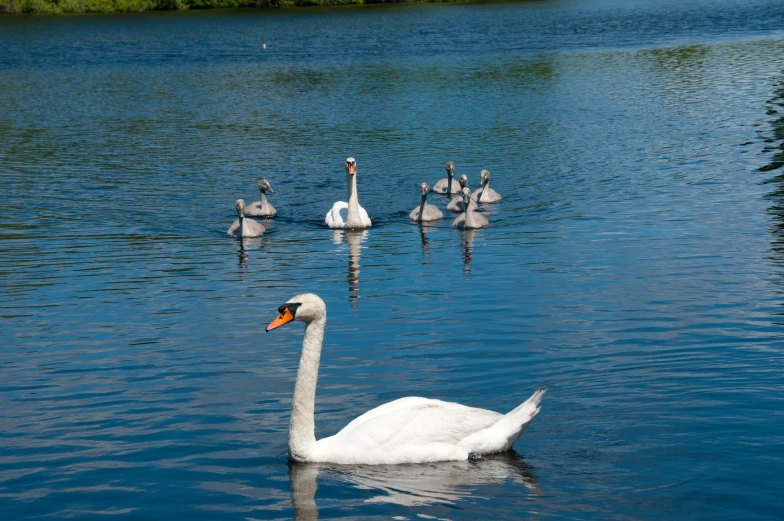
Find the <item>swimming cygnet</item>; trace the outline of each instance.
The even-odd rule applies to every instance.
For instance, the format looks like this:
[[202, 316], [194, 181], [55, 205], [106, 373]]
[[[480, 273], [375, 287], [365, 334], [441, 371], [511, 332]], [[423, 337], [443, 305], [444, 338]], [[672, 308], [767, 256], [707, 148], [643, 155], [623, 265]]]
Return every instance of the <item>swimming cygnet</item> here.
[[447, 174], [447, 178], [442, 178], [433, 186], [432, 191], [441, 194], [445, 194], [450, 197], [454, 194], [458, 194], [460, 190], [459, 184], [453, 179], [454, 175], [455, 167], [454, 163], [450, 161], [445, 166]]
[[266, 179], [262, 179], [258, 184], [261, 195], [261, 200], [253, 203], [245, 208], [244, 214], [248, 216], [265, 217], [274, 217], [278, 211], [267, 201], [266, 194], [268, 191], [270, 194], [275, 193]]
[[409, 216], [413, 220], [419, 222], [436, 220], [442, 218], [443, 214], [437, 207], [426, 202], [427, 194], [430, 190], [429, 185], [425, 182], [420, 184], [421, 200], [420, 205], [413, 209]]
[[469, 203], [471, 195], [471, 191], [467, 187], [462, 189], [462, 195], [466, 211], [460, 214], [453, 222], [454, 227], [467, 229], [480, 228], [486, 226], [489, 222], [487, 218], [481, 214], [474, 211]]
[[490, 174], [488, 170], [482, 170], [480, 174], [481, 182], [481, 187], [472, 193], [471, 199], [476, 202], [485, 203], [495, 202], [503, 198], [501, 195], [489, 186]]
[[244, 216], [245, 203], [243, 199], [238, 199], [235, 203], [235, 207], [239, 218], [233, 222], [227, 233], [229, 236], [236, 237], [256, 237], [260, 236], [266, 231], [265, 227], [256, 221]]
[[[453, 197], [447, 206], [447, 209], [454, 212], [464, 212], [465, 206], [464, 208], [463, 198], [460, 191], [457, 196]], [[459, 179], [459, 183], [462, 191], [463, 188], [468, 188], [468, 179], [466, 175], [461, 175]], [[477, 203], [471, 200], [470, 205], [472, 210], [477, 210]]]

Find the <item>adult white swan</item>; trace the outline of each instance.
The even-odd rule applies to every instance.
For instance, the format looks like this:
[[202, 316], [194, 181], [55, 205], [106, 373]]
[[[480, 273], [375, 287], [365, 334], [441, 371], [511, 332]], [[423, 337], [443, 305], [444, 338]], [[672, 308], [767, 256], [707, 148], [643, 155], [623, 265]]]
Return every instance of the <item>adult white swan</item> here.
[[266, 230], [264, 226], [258, 222], [244, 215], [245, 203], [243, 199], [239, 199], [235, 201], [235, 208], [239, 218], [233, 222], [227, 232], [228, 236], [248, 238], [261, 236]]
[[336, 202], [331, 209], [325, 216], [325, 222], [330, 228], [337, 229], [359, 229], [371, 227], [372, 223], [365, 209], [359, 205], [357, 193], [356, 178], [356, 160], [352, 157], [348, 157], [345, 162], [348, 198], [348, 202], [340, 201]]
[[321, 351], [326, 321], [326, 305], [316, 294], [300, 294], [278, 308], [279, 315], [265, 330], [270, 331], [293, 320], [305, 322], [303, 346], [294, 393], [289, 432], [289, 455], [295, 461], [347, 464], [394, 464], [477, 459], [486, 454], [509, 450], [539, 411], [538, 405], [544, 390], [538, 390], [526, 401], [505, 415], [491, 411], [438, 400], [415, 397], [401, 398], [371, 410], [355, 419], [333, 436], [316, 441], [314, 421], [315, 395]]

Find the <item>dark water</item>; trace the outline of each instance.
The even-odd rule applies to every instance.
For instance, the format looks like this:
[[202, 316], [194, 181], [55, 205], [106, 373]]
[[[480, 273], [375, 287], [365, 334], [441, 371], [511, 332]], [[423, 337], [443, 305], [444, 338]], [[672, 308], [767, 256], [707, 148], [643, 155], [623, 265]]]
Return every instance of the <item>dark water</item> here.
[[[776, 0], [680, 2], [551, 2], [475, 5], [425, 5], [269, 12], [198, 12], [122, 16], [0, 17], [0, 506], [4, 519], [558, 519], [779, 519], [784, 508], [780, 475], [784, 457], [784, 4]], [[329, 319], [317, 399], [317, 436], [333, 434], [355, 415], [394, 398], [419, 394], [507, 412], [539, 386], [547, 386], [542, 412], [511, 453], [481, 462], [387, 467], [289, 466], [285, 456], [289, 410], [301, 339], [300, 326], [263, 334], [278, 305], [302, 291], [318, 292], [329, 305]], [[488, 209], [491, 227], [468, 234], [451, 228], [451, 215], [428, 229], [411, 224], [406, 215], [418, 202], [418, 183], [438, 180], [448, 159], [477, 186], [480, 169], [487, 168], [504, 200]], [[278, 215], [263, 238], [242, 243], [225, 237], [236, 197], [257, 201], [256, 180], [269, 178]], [[358, 159], [360, 200], [376, 223], [366, 234], [333, 233], [321, 223], [332, 202], [346, 197], [342, 161], [351, 154]]]

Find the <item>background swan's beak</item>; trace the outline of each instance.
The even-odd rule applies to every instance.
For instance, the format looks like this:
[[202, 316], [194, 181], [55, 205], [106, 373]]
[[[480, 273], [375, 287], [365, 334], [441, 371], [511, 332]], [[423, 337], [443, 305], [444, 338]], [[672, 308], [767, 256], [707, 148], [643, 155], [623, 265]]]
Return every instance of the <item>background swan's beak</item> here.
[[354, 175], [356, 171], [356, 166], [353, 164], [349, 164], [348, 167], [348, 173], [352, 175]]
[[272, 322], [268, 325], [265, 331], [268, 332], [281, 326], [293, 320], [294, 317], [288, 308], [284, 308], [283, 312]]

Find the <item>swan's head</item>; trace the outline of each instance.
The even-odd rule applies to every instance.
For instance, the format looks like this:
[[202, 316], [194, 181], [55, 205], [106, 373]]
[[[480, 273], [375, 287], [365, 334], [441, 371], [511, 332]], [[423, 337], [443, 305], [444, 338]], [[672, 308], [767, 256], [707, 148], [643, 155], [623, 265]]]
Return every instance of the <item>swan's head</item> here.
[[448, 175], [450, 177], [454, 175], [455, 167], [454, 163], [450, 161], [451, 162], [446, 163], [445, 167]]
[[480, 174], [481, 182], [482, 185], [486, 185], [489, 182], [490, 178], [490, 174], [488, 170], [482, 170]]
[[265, 179], [263, 179], [259, 181], [258, 185], [260, 192], [265, 193], [263, 192], [274, 193], [273, 188], [272, 190], [270, 183]]
[[458, 181], [462, 189], [468, 186], [468, 180], [467, 175], [464, 174], [460, 176]]
[[287, 302], [278, 308], [279, 316], [267, 326], [266, 332], [273, 330], [293, 320], [305, 322], [310, 322], [326, 316], [326, 306], [323, 300], [317, 295], [309, 293], [294, 296]]
[[352, 157], [348, 157], [345, 162], [346, 170], [347, 174], [351, 175], [355, 175], [356, 173], [356, 160]]
[[245, 203], [243, 199], [239, 199], [237, 200], [236, 200], [234, 205], [238, 215], [241, 219], [244, 215], [244, 213]]
[[424, 182], [420, 184], [420, 191], [423, 196], [426, 196], [427, 194], [430, 190], [430, 186], [425, 182]]
[[467, 208], [470, 202], [471, 195], [471, 191], [468, 187], [463, 187], [461, 191], [461, 194], [463, 201]]

